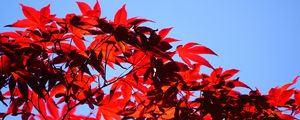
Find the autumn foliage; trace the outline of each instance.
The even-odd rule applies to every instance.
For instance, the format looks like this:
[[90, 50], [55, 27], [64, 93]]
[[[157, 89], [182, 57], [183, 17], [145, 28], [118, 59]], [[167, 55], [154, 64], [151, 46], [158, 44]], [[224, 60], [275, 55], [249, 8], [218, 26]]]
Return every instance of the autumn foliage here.
[[[0, 114], [0, 119], [9, 116], [19, 116], [23, 119], [45, 119], [49, 120], [58, 119], [128, 119], [222, 119], [293, 119], [300, 114], [300, 91], [290, 87], [297, 82], [297, 77], [290, 83], [282, 86], [273, 88], [265, 95], [261, 94], [258, 89], [252, 89], [234, 76], [239, 71], [235, 69], [225, 70], [221, 68], [215, 68], [201, 55], [205, 54], [216, 55], [212, 50], [200, 44], [192, 42], [172, 48], [171, 42], [178, 42], [178, 40], [167, 36], [172, 28], [167, 28], [159, 30], [142, 25], [143, 22], [153, 22], [147, 19], [136, 17], [128, 18], [125, 5], [118, 10], [113, 20], [108, 20], [101, 15], [100, 6], [98, 2], [92, 7], [83, 2], [76, 2], [82, 14], [68, 14], [63, 18], [59, 18], [50, 12], [50, 5], [39, 10], [20, 4], [25, 18], [5, 27], [24, 28], [13, 32], [4, 32], [0, 34], [0, 72], [1, 76], [0, 83], [0, 108], [7, 108], [6, 112]], [[87, 106], [90, 110], [88, 114], [80, 114], [77, 108], [82, 106]], [[203, 73], [200, 69], [204, 65], [213, 71], [209, 74]], [[237, 92], [236, 87], [248, 89], [248, 94]], [[182, 61], [172, 59], [177, 55]]]

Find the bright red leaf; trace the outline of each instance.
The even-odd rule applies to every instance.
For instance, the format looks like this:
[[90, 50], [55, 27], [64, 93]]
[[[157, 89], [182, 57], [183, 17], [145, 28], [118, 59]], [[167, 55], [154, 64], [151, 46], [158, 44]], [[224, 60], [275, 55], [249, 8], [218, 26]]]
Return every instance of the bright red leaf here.
[[210, 54], [217, 55], [213, 51], [206, 47], [198, 44], [196, 43], [190, 42], [183, 46], [183, 45], [178, 46], [176, 50], [183, 61], [191, 67], [192, 67], [192, 65], [190, 61], [193, 61], [197, 63], [208, 67], [213, 68], [210, 64], [209, 62], [199, 55], [200, 54]]
[[127, 6], [125, 5], [123, 5], [121, 9], [119, 9], [115, 15], [114, 19], [114, 23], [119, 24], [126, 24], [127, 22], [127, 12], [125, 7]]
[[36, 23], [36, 24], [40, 24], [40, 12], [35, 9], [31, 7], [26, 6], [22, 4], [19, 4], [22, 6], [22, 10], [25, 17], [30, 20]]
[[84, 2], [77, 2], [78, 7], [79, 7], [82, 14], [85, 15], [90, 11], [92, 10], [88, 4]]

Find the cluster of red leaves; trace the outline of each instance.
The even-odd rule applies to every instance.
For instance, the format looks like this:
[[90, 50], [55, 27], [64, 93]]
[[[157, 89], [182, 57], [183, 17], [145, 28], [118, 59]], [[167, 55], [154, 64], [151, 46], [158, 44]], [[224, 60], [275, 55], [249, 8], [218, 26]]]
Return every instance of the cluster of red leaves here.
[[[16, 116], [21, 115], [22, 119], [98, 119], [127, 119], [131, 118], [136, 119], [251, 119], [296, 119], [293, 117], [300, 113], [300, 90], [289, 89], [290, 85], [296, 84], [297, 78], [291, 83], [280, 87], [272, 88], [267, 95], [262, 95], [257, 89], [253, 90], [238, 79], [232, 77], [239, 71], [234, 69], [224, 71], [220, 68], [215, 68], [200, 55], [205, 54], [216, 55], [212, 50], [196, 43], [188, 43], [184, 45], [180, 45], [173, 51], [170, 43], [178, 40], [166, 36], [172, 28], [157, 30], [141, 25], [143, 23], [152, 21], [139, 17], [127, 18], [125, 5], [115, 13], [114, 21], [110, 21], [102, 17], [98, 0], [93, 8], [83, 2], [77, 2], [82, 15], [67, 14], [65, 18], [58, 18], [50, 12], [50, 5], [38, 10], [21, 4], [25, 18], [6, 27], [25, 28], [21, 31], [0, 33], [0, 72], [1, 76], [0, 83], [0, 104], [7, 106], [7, 112], [0, 114], [0, 118], [4, 118], [8, 115]], [[76, 107], [86, 105], [92, 110], [89, 115], [76, 114]], [[213, 69], [211, 74], [200, 73], [200, 66], [205, 66]], [[249, 94], [242, 94], [235, 90], [236, 86], [249, 89]], [[173, 56], [177, 54], [184, 62], [173, 60]], [[120, 75], [116, 71], [123, 71]], [[111, 90], [102, 90], [106, 88]]]

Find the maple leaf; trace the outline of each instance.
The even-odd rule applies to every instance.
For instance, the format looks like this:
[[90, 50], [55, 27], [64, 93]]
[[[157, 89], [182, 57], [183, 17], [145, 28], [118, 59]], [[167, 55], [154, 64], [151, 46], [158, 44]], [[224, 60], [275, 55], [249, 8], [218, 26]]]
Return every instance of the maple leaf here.
[[184, 45], [179, 45], [176, 49], [177, 52], [182, 60], [191, 67], [192, 67], [192, 65], [190, 61], [193, 61], [199, 64], [206, 66], [210, 68], [214, 68], [210, 64], [209, 62], [199, 55], [200, 54], [210, 54], [217, 55], [217, 54], [213, 52], [213, 51], [206, 47], [198, 44], [196, 43], [190, 42], [183, 46]]
[[101, 10], [98, 0], [97, 0], [93, 8], [93, 11], [91, 8], [87, 3], [83, 2], [77, 2], [77, 4], [80, 9], [81, 13], [85, 16], [100, 17], [101, 13]]
[[153, 22], [153, 21], [143, 18], [135, 17], [131, 17], [133, 18], [129, 18], [127, 21], [128, 25], [127, 28], [131, 28], [132, 26], [136, 27], [143, 23], [148, 22]]
[[229, 80], [225, 82], [227, 83], [226, 86], [231, 88], [238, 87], [242, 87], [247, 88], [251, 90], [251, 88], [247, 85], [244, 83], [238, 80], [240, 79], [238, 78], [235, 80]]
[[127, 21], [127, 12], [125, 7], [127, 6], [125, 5], [123, 5], [122, 8], [119, 9], [115, 15], [114, 19], [114, 23], [117, 24], [121, 24], [126, 25]]
[[22, 4], [19, 4], [22, 6], [22, 10], [25, 17], [29, 20], [33, 21], [35, 23], [40, 24], [41, 20], [40, 22], [40, 12], [35, 9], [31, 7], [26, 6]]
[[54, 100], [50, 97], [48, 98], [47, 99], [47, 103], [46, 104], [49, 112], [52, 116], [54, 118], [59, 118], [59, 113], [58, 112], [59, 110]]
[[84, 15], [88, 14], [86, 13], [92, 10], [91, 8], [87, 3], [83, 2], [77, 2], [78, 7], [79, 7], [82, 14]]
[[34, 27], [39, 27], [43, 29], [45, 24], [46, 24], [52, 20], [50, 19], [54, 19], [55, 15], [50, 15], [50, 4], [44, 7], [39, 11], [31, 7], [26, 6], [22, 4], [20, 4], [22, 8], [22, 9], [24, 16], [28, 19], [19, 20], [16, 22], [10, 25], [5, 26], [8, 27], [17, 27], [21, 28]]
[[74, 36], [72, 40], [73, 40], [75, 44], [79, 49], [83, 51], [86, 50], [86, 47], [82, 39], [77, 36]]
[[18, 20], [14, 23], [10, 25], [6, 25], [5, 27], [14, 27], [25, 28], [37, 25], [35, 23], [28, 19], [24, 19], [22, 20]]
[[171, 28], [165, 28], [160, 30], [158, 34], [160, 37], [161, 35], [162, 41], [164, 41], [169, 43], [172, 42], [176, 42], [180, 40], [178, 40], [173, 38], [167, 37], [166, 37], [173, 28], [174, 27], [169, 27]]
[[271, 88], [267, 96], [268, 98], [268, 102], [273, 105], [276, 106], [281, 106], [285, 105], [285, 104], [290, 98], [293, 94], [295, 90], [293, 89], [286, 90], [292, 85], [295, 84], [300, 76], [297, 76], [292, 82], [292, 83], [287, 84], [281, 87], [279, 87]]
[[134, 80], [136, 79], [132, 77], [134, 76], [128, 75], [130, 76], [127, 76], [123, 79], [118, 80], [117, 82], [112, 85], [111, 89], [111, 95], [115, 94], [113, 93], [112, 92], [116, 92], [119, 88], [121, 91], [121, 93], [123, 97], [124, 102], [125, 101], [129, 101], [131, 96], [132, 96], [132, 92], [133, 90], [135, 91], [139, 91], [143, 93], [146, 93], [147, 91], [147, 87], [144, 87], [146, 86], [142, 84], [142, 79], [138, 78], [135, 78], [138, 80]]
[[231, 70], [227, 70], [222, 73], [221, 77], [226, 80], [229, 79], [239, 72], [239, 70], [233, 69], [229, 69]]
[[[120, 120], [121, 118], [120, 116], [115, 113], [117, 113], [122, 110], [122, 105], [123, 107], [124, 101], [122, 99], [118, 99], [121, 95], [121, 93], [119, 92], [117, 92], [112, 95], [106, 95], [105, 97], [100, 104], [102, 105], [98, 107], [98, 111], [96, 117], [96, 119], [101, 119], [101, 115], [102, 116], [107, 120], [111, 120], [115, 119]], [[113, 106], [115, 107], [110, 107]]]
[[193, 67], [189, 70], [181, 72], [180, 73], [182, 77], [183, 77], [186, 82], [191, 82], [196, 81], [202, 78], [203, 77], [199, 74], [200, 70], [200, 64], [193, 64]]
[[39, 114], [41, 114], [41, 116], [47, 116], [47, 114], [45, 102], [41, 97], [38, 97], [40, 96], [34, 93], [31, 94], [31, 99], [33, 106], [37, 108], [39, 110]]
[[169, 27], [171, 28], [165, 28], [160, 30], [158, 34], [159, 36], [160, 34], [161, 38], [165, 38], [168, 34], [173, 28], [174, 27]]
[[72, 109], [69, 111], [69, 107], [70, 108], [76, 105], [75, 101], [70, 101], [70, 103], [69, 104], [65, 104], [62, 109], [61, 114], [60, 116], [63, 117], [65, 116], [65, 118], [75, 118], [74, 115], [74, 114], [76, 111], [76, 107]]

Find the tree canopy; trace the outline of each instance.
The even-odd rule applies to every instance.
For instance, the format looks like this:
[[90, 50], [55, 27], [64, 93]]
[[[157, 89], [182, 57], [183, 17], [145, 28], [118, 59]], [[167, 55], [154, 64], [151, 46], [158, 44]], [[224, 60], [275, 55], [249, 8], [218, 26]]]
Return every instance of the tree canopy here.
[[[128, 18], [125, 4], [115, 14], [113, 21], [101, 16], [101, 10], [98, 0], [95, 5], [91, 6], [83, 2], [76, 2], [82, 14], [78, 15], [73, 13], [68, 14], [63, 18], [59, 18], [50, 12], [50, 5], [44, 7], [40, 10], [21, 4], [23, 13], [26, 18], [15, 22], [5, 27], [24, 28], [13, 32], [0, 32], [0, 72], [1, 76], [0, 83], [0, 106], [7, 106], [7, 111], [0, 114], [0, 119], [9, 116], [19, 116], [23, 119], [102, 119], [200, 119], [208, 120], [217, 119], [298, 119], [294, 116], [300, 115], [300, 90], [290, 87], [297, 82], [298, 76], [292, 82], [282, 86], [271, 88], [267, 94], [261, 94], [259, 90], [251, 88], [234, 76], [240, 71], [233, 69], [225, 70], [221, 68], [216, 68], [212, 65], [201, 55], [218, 55], [212, 50], [198, 43], [192, 42], [174, 47], [171, 43], [180, 41], [167, 35], [173, 28], [155, 29], [143, 25], [143, 23], [153, 21], [138, 17]], [[91, 109], [88, 115], [77, 114], [76, 109], [81, 106], [87, 106]], [[238, 87], [248, 89], [250, 93], [241, 93], [234, 88]], [[212, 73], [202, 73], [201, 66], [210, 68]], [[177, 55], [181, 59], [174, 59]]]

